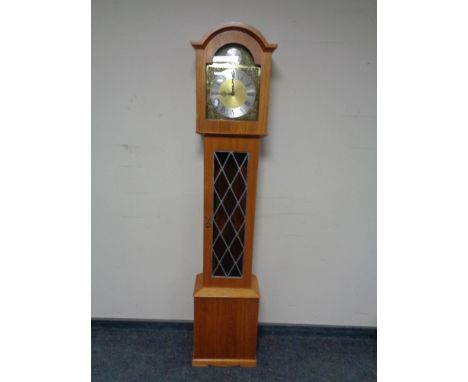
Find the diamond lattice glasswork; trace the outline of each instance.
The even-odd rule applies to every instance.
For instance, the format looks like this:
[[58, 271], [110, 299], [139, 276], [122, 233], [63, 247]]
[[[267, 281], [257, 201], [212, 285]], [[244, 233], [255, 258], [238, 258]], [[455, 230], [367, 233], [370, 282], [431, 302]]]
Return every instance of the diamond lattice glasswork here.
[[214, 152], [213, 160], [214, 164], [213, 227], [212, 256], [212, 277], [242, 277], [243, 271], [244, 243], [246, 216], [247, 182], [248, 152], [222, 152]]

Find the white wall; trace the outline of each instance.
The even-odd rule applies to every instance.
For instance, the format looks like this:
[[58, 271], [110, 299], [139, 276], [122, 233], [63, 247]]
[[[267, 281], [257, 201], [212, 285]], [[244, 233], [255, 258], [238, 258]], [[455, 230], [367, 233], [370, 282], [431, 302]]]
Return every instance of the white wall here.
[[268, 138], [264, 138], [259, 167], [257, 216], [254, 246], [254, 272], [258, 276], [262, 295], [259, 321], [264, 322], [376, 326], [376, 5], [374, 0], [255, 1], [245, 0], [175, 1], [145, 1], [93, 0], [92, 24], [92, 317], [159, 319], [193, 319], [192, 293], [195, 275], [202, 271], [202, 141], [195, 131], [195, 98], [194, 53], [189, 41], [198, 39], [211, 28], [226, 21], [241, 21], [257, 27], [268, 40], [280, 44], [273, 57]]

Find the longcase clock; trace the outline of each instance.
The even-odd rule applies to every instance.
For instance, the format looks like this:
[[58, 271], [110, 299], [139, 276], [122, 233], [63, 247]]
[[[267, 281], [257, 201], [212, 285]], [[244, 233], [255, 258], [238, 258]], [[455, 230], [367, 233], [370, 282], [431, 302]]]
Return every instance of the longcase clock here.
[[257, 29], [241, 23], [229, 23], [210, 31], [199, 41], [191, 43], [196, 53], [196, 131], [204, 137], [204, 176], [203, 273], [196, 276], [194, 295], [194, 337], [193, 366], [256, 366], [256, 349], [259, 299], [260, 295], [257, 279], [252, 273], [252, 258], [257, 172], [260, 143], [260, 137], [267, 135], [267, 118], [272, 54], [278, 45], [269, 43]]

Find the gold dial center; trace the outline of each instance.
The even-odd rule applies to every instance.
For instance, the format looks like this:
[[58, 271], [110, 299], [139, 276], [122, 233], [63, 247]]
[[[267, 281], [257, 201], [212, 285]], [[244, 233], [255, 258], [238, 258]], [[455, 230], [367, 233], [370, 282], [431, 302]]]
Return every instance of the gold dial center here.
[[220, 86], [219, 91], [219, 99], [223, 105], [227, 108], [235, 109], [239, 107], [245, 103], [247, 96], [247, 89], [242, 81], [234, 79], [234, 94], [232, 94], [233, 83], [232, 80], [227, 80], [223, 82]]

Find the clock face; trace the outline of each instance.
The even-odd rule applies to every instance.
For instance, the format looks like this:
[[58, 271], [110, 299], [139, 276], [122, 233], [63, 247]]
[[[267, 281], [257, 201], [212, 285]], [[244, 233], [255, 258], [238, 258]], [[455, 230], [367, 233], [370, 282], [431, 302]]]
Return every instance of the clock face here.
[[233, 69], [226, 69], [215, 72], [215, 77], [210, 89], [210, 101], [219, 114], [227, 118], [238, 118], [246, 115], [251, 110], [255, 103], [257, 94], [255, 84], [250, 76], [240, 69], [237, 68]]
[[220, 49], [213, 58], [213, 63], [208, 65], [206, 69], [207, 81], [207, 87], [206, 91], [207, 95], [207, 118], [212, 119], [228, 119], [257, 120], [260, 73], [260, 67], [256, 66], [250, 53], [243, 46], [231, 44]]

